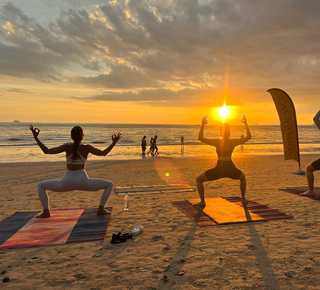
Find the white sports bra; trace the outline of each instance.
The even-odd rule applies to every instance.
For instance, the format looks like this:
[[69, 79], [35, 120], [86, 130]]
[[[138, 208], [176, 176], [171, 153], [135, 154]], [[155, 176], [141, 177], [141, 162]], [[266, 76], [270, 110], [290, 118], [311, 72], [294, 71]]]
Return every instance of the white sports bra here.
[[80, 153], [78, 149], [77, 153], [80, 158], [77, 158], [73, 160], [72, 158], [73, 154], [72, 154], [68, 156], [66, 156], [66, 160], [67, 164], [78, 165], [85, 165], [85, 164], [87, 160], [87, 158], [83, 157]]

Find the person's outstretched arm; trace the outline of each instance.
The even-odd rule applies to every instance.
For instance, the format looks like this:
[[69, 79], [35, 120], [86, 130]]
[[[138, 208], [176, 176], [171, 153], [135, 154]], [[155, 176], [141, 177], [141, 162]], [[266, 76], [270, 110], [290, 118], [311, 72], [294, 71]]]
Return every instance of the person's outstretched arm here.
[[246, 134], [247, 136], [243, 138], [241, 138], [245, 140], [245, 142], [246, 142], [252, 138], [249, 126], [248, 125], [246, 117], [243, 115], [243, 119], [240, 121], [245, 125], [246, 129]]
[[210, 139], [204, 138], [204, 128], [207, 123], [208, 123], [207, 116], [204, 116], [202, 119], [202, 121], [198, 137], [198, 140], [206, 144], [213, 146], [217, 146], [218, 142], [218, 139]]
[[64, 152], [65, 152], [66, 148], [66, 144], [64, 144], [58, 147], [49, 148], [44, 145], [39, 139], [38, 136], [40, 132], [41, 131], [37, 128], [34, 128], [33, 125], [28, 126], [33, 134], [35, 140], [43, 152], [43, 153], [48, 154], [58, 154]]
[[318, 113], [314, 116], [313, 121], [314, 119], [314, 122], [320, 131], [320, 111], [318, 111]]
[[89, 153], [99, 156], [106, 156], [113, 148], [116, 144], [122, 137], [121, 133], [117, 133], [119, 134], [113, 134], [112, 137], [112, 142], [110, 146], [103, 150], [101, 150], [92, 146], [93, 145], [87, 145], [89, 150], [88, 149]]
[[236, 146], [240, 144], [243, 144], [252, 138], [249, 126], [248, 126], [246, 117], [243, 114], [243, 119], [240, 121], [245, 125], [246, 129], [246, 136], [242, 138], [238, 139], [233, 139], [233, 142], [235, 145]]

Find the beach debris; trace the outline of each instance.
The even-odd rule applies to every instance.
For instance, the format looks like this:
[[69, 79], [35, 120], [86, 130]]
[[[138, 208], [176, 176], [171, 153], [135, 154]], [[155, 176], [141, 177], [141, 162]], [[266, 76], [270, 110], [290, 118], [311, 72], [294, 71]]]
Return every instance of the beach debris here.
[[83, 280], [88, 278], [85, 274], [81, 273], [79, 273], [74, 275], [73, 274], [74, 278], [76, 278], [78, 280]]
[[177, 273], [176, 274], [176, 275], [183, 276], [185, 274], [185, 270], [182, 269], [182, 270]]
[[295, 277], [299, 274], [297, 272], [293, 271], [288, 271], [284, 273], [287, 277]]
[[9, 282], [10, 278], [8, 277], [3, 278], [2, 280], [4, 283]]
[[152, 237], [152, 241], [156, 241], [163, 240], [164, 239], [162, 235], [156, 235]]
[[8, 273], [6, 272], [8, 271], [5, 270], [1, 271], [1, 273], [2, 275]]
[[165, 246], [163, 249], [163, 251], [167, 251], [172, 249], [168, 246]]
[[165, 274], [161, 280], [165, 283], [168, 283], [169, 281], [169, 279]]
[[152, 273], [160, 273], [164, 272], [164, 269], [158, 268], [156, 268], [152, 270]]

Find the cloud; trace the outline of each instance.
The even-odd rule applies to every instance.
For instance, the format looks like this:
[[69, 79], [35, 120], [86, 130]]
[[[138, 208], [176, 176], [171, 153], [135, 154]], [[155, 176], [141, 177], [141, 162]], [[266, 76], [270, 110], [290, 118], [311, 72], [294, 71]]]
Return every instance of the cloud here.
[[33, 90], [29, 89], [14, 88], [6, 90], [7, 92], [14, 93], [18, 93], [31, 94], [35, 94], [37, 93]]
[[320, 44], [320, 19], [318, 15], [320, 2], [315, 0], [252, 1], [240, 0], [219, 1], [209, 0], [196, 1], [192, 0], [110, 1], [102, 4], [84, 0], [72, 2], [64, 1], [55, 20], [45, 24], [38, 21], [36, 15], [28, 15], [12, 1], [1, 6], [0, 49], [0, 74], [58, 83], [63, 82], [71, 85], [75, 83], [106, 90], [106, 94], [98, 94], [88, 98], [92, 100], [132, 101], [145, 102], [161, 105], [166, 104], [185, 105], [184, 101], [191, 105], [196, 101], [203, 104], [209, 99], [208, 92], [221, 95], [213, 97], [219, 99], [226, 87], [234, 96], [241, 97], [243, 102], [257, 102], [263, 100], [266, 90], [272, 87], [278, 87], [303, 94], [314, 93], [320, 89], [317, 78], [320, 73], [320, 59], [318, 51]]
[[[130, 91], [130, 90], [121, 92], [105, 91], [95, 95], [83, 98], [73, 96], [70, 98], [82, 101], [96, 101], [129, 102], [135, 102], [147, 104], [151, 106], [173, 107], [202, 106], [221, 106], [224, 100], [222, 92], [220, 94], [213, 88], [207, 87], [205, 88], [185, 88], [180, 90], [162, 89], [146, 89], [138, 91]], [[236, 98], [229, 99], [229, 105], [237, 105], [242, 104], [242, 101]]]

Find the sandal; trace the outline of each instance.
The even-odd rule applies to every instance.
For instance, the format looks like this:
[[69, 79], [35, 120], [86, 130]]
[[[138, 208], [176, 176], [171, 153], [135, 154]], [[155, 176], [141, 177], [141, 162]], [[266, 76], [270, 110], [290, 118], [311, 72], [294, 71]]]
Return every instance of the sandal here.
[[119, 236], [119, 234], [113, 234], [112, 237], [111, 243], [113, 244], [122, 243], [126, 241], [127, 239], [127, 238]]
[[119, 232], [118, 235], [120, 237], [126, 238], [127, 239], [131, 239], [133, 235], [129, 233], [123, 233]]

